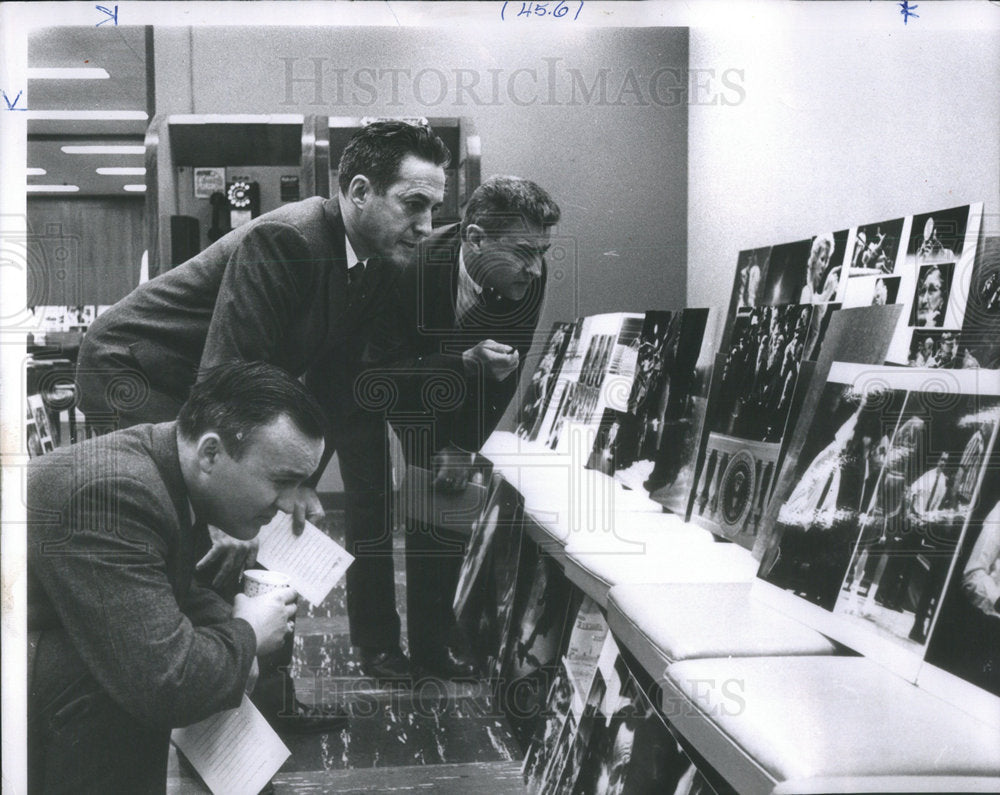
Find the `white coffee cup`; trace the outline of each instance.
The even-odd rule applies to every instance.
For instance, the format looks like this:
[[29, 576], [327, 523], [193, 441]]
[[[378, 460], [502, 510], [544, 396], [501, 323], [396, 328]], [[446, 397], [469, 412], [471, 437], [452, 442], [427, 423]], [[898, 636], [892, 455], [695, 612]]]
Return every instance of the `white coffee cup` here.
[[[243, 593], [247, 596], [252, 598], [276, 590], [291, 587], [291, 582], [289, 577], [283, 573], [260, 569], [252, 569], [243, 571]], [[294, 631], [295, 621], [294, 617], [288, 621], [288, 632]]]
[[243, 593], [250, 598], [275, 590], [292, 586], [290, 578], [283, 573], [260, 569], [252, 569], [243, 571]]

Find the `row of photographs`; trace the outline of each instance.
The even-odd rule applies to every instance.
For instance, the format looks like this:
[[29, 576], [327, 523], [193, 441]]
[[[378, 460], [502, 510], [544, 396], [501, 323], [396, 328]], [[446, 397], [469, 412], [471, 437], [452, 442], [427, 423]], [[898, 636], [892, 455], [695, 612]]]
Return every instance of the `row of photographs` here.
[[912, 681], [929, 686], [954, 701], [981, 707], [985, 719], [994, 720], [999, 703], [981, 698], [981, 689], [1000, 699], [1000, 452], [995, 445], [1000, 418], [1000, 372], [977, 370], [930, 374], [917, 371], [834, 362], [824, 383], [816, 385], [816, 409], [801, 426], [803, 444], [795, 462], [789, 462], [768, 514], [775, 530], [763, 544], [755, 594], [838, 641], [881, 662]]
[[[756, 540], [760, 566], [753, 593], [758, 598], [993, 725], [1000, 710], [1000, 444], [1000, 372], [988, 370], [931, 371], [832, 361], [812, 385], [782, 475], [757, 468], [737, 451], [715, 468], [743, 472], [744, 490], [759, 495], [767, 486], [753, 487], [753, 478], [762, 477], [777, 484], [770, 504], [753, 497], [754, 520], [774, 530]], [[870, 322], [831, 323], [831, 340], [851, 337], [847, 332], [873, 328]], [[723, 511], [728, 510], [734, 488], [723, 484], [708, 500], [717, 498]], [[871, 309], [847, 310], [844, 317], [872, 315]], [[570, 665], [566, 675], [577, 681], [587, 681]], [[890, 314], [881, 325], [890, 329], [896, 318]]]
[[528, 791], [534, 795], [638, 795], [642, 793], [708, 794], [716, 792], [697, 771], [652, 703], [650, 695], [630, 670], [611, 635], [606, 634], [585, 689], [581, 691], [572, 674], [573, 662], [571, 651], [564, 657], [553, 679], [541, 721], [526, 754], [522, 770]]
[[[831, 321], [846, 310], [856, 323], [864, 307], [884, 321], [847, 360], [909, 364], [926, 370], [1000, 366], [1000, 241], [992, 237], [978, 245], [981, 205], [975, 204], [865, 225], [841, 232], [741, 253], [728, 316], [704, 309], [647, 312], [636, 335], [637, 315], [602, 315], [554, 325], [525, 393], [517, 433], [561, 450], [568, 425], [586, 426], [595, 438], [587, 466], [613, 475], [633, 489], [644, 489], [667, 508], [750, 548], [757, 544], [765, 508], [778, 477], [797, 412], [792, 410], [823, 352]], [[969, 286], [933, 302], [914, 287], [915, 274], [934, 265]], [[965, 318], [959, 330], [920, 325], [918, 315], [943, 306], [945, 316]], [[855, 287], [875, 278], [883, 283], [873, 300], [858, 302]], [[610, 351], [619, 366], [612, 378]], [[803, 282], [805, 273], [813, 274], [812, 287]], [[722, 345], [714, 349], [722, 323]], [[903, 300], [902, 284], [913, 294]]]
[[[886, 359], [889, 363], [925, 367], [991, 366], [990, 362], [979, 359], [970, 347], [961, 347], [958, 339], [968, 312], [969, 295], [979, 289], [980, 304], [1000, 305], [1000, 277], [987, 278], [974, 288], [972, 280], [982, 217], [982, 203], [959, 206], [862, 225], [793, 242], [739, 252], [736, 276], [730, 300], [729, 323], [742, 311], [758, 307], [794, 304], [837, 304], [847, 307], [900, 304], [907, 307], [899, 321]], [[941, 364], [930, 364], [931, 344], [926, 340], [945, 338], [945, 350], [933, 358]], [[917, 334], [917, 330], [939, 330], [940, 335]]]
[[512, 682], [533, 682], [541, 694], [537, 704], [517, 703], [519, 713], [533, 716], [521, 741], [527, 750], [522, 771], [529, 792], [577, 794], [669, 792], [690, 795], [714, 792], [679, 746], [649, 696], [626, 666], [599, 605], [572, 587], [555, 562], [531, 540], [531, 522], [518, 492], [498, 474], [492, 476], [480, 515], [474, 525], [452, 604], [460, 626], [468, 636], [476, 638], [475, 648], [496, 687], [509, 698], [509, 693], [532, 693], [532, 687], [511, 687]]

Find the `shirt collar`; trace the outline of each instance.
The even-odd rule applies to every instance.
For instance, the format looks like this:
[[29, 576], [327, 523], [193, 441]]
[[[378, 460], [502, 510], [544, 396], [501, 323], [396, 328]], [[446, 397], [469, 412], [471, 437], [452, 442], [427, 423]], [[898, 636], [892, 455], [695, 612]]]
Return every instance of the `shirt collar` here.
[[360, 261], [357, 255], [351, 245], [349, 238], [345, 232], [345, 250], [348, 271], [358, 265]]
[[477, 296], [482, 293], [483, 289], [470, 275], [465, 265], [463, 251], [461, 247], [459, 249], [459, 277], [460, 283], [465, 282], [467, 288], [472, 290]]
[[462, 248], [460, 246], [458, 262], [459, 266], [458, 273], [458, 284], [456, 298], [456, 317], [461, 318], [476, 304], [483, 289], [470, 275], [465, 265]]

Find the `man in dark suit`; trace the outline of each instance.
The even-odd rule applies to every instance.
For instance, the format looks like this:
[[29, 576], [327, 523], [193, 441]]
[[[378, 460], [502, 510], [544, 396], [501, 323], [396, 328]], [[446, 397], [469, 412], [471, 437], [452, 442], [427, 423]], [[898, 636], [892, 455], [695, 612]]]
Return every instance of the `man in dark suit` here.
[[257, 656], [279, 649], [295, 611], [295, 593], [289, 588], [250, 598], [237, 594], [233, 606], [193, 580], [197, 543], [207, 540], [207, 522], [240, 539], [251, 539], [280, 509], [288, 511], [300, 485], [318, 466], [324, 446], [324, 418], [322, 408], [300, 384], [272, 364], [239, 362], [213, 368], [192, 391], [176, 422], [140, 425], [58, 450], [30, 462], [27, 477], [27, 544], [29, 783], [31, 792], [164, 792], [170, 731], [239, 705], [246, 688], [252, 688]]
[[[405, 270], [397, 285], [399, 307], [391, 368], [367, 376], [388, 375], [394, 383], [397, 402], [390, 411], [410, 426], [401, 436], [408, 464], [434, 470], [434, 486], [449, 492], [463, 489], [468, 481], [475, 454], [497, 426], [517, 388], [519, 376], [532, 343], [545, 292], [546, 276], [544, 256], [550, 244], [551, 229], [561, 217], [559, 207], [543, 189], [526, 179], [497, 176], [486, 181], [471, 195], [461, 223], [440, 229], [419, 246], [418, 267]], [[455, 632], [451, 606], [461, 561], [462, 538], [449, 537], [443, 530], [411, 523], [407, 528], [407, 604], [409, 648], [414, 666], [424, 672], [448, 678], [473, 674], [470, 656]], [[378, 594], [370, 585], [370, 598], [382, 607], [368, 619], [384, 627], [398, 626], [389, 560], [389, 575]], [[370, 541], [384, 551], [390, 549], [389, 537]]]
[[[336, 449], [349, 498], [347, 512], [348, 533], [372, 511], [358, 509], [378, 501], [386, 470], [383, 446], [370, 440], [385, 440], [376, 414], [362, 412], [354, 401], [354, 379], [363, 366], [368, 338], [384, 319], [392, 287], [404, 267], [414, 259], [417, 243], [431, 232], [432, 211], [442, 204], [449, 153], [442, 141], [428, 128], [389, 120], [368, 125], [352, 137], [339, 162], [339, 194], [333, 199], [312, 198], [280, 208], [234, 230], [185, 263], [144, 284], [97, 319], [86, 335], [78, 360], [77, 381], [88, 422], [123, 427], [139, 422], [172, 420], [201, 369], [232, 359], [270, 361], [296, 377], [302, 375], [328, 415], [328, 456]], [[197, 565], [202, 571], [221, 562], [214, 584], [221, 586], [255, 561], [256, 546], [236, 543], [213, 529], [213, 548]], [[304, 518], [321, 518], [322, 509], [313, 488], [302, 488], [294, 506], [295, 526], [300, 531]], [[304, 707], [296, 703], [290, 728], [303, 728]], [[310, 722], [318, 730], [325, 727], [320, 720]]]

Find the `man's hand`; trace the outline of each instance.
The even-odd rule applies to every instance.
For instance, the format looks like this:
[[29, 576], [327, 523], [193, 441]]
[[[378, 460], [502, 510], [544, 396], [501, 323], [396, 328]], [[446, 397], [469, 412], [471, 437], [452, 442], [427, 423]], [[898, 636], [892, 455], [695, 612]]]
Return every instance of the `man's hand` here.
[[301, 535], [304, 530], [306, 521], [316, 524], [325, 517], [325, 513], [315, 489], [304, 486], [300, 486], [296, 497], [293, 513], [292, 531], [295, 536]]
[[473, 455], [449, 446], [436, 453], [433, 458], [434, 487], [443, 491], [451, 491], [458, 492], [463, 491], [469, 481], [472, 470], [472, 463]]
[[256, 562], [259, 545], [257, 538], [246, 541], [240, 540], [209, 524], [208, 529], [213, 546], [196, 565], [196, 570], [201, 571], [218, 562], [218, 569], [212, 581], [212, 587], [218, 591], [229, 585], [235, 585], [244, 569], [253, 567]]
[[467, 374], [474, 374], [481, 368], [491, 380], [499, 382], [504, 380], [517, 369], [519, 361], [519, 353], [516, 348], [488, 339], [463, 352], [462, 357]]
[[234, 598], [233, 617], [245, 619], [254, 630], [257, 643], [256, 654], [260, 656], [276, 651], [281, 647], [284, 637], [289, 632], [289, 623], [296, 613], [297, 607], [296, 602], [297, 594], [291, 587], [274, 590], [252, 598], [238, 593]]

